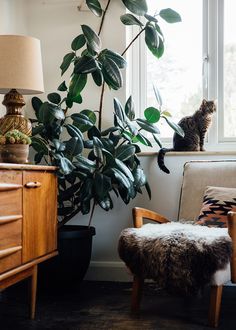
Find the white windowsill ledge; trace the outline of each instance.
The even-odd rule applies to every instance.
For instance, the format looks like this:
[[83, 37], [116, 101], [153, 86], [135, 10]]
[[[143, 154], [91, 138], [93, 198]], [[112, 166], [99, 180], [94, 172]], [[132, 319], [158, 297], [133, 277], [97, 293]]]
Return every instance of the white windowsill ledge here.
[[[232, 155], [236, 156], [236, 151], [201, 151], [203, 152], [192, 151], [188, 152], [182, 151], [181, 152], [171, 151], [172, 152], [168, 152], [165, 154], [165, 158], [167, 156], [199, 156], [199, 157], [207, 155]], [[157, 156], [158, 154], [158, 152], [147, 152], [143, 151], [145, 152], [141, 152], [137, 155], [142, 156]]]

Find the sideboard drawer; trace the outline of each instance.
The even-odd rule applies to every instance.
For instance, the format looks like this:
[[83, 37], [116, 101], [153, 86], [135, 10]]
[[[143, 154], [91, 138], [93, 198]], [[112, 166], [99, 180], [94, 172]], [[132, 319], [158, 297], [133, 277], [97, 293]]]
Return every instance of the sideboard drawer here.
[[15, 216], [0, 216], [0, 273], [15, 267], [21, 264], [22, 256], [22, 215], [17, 215]]

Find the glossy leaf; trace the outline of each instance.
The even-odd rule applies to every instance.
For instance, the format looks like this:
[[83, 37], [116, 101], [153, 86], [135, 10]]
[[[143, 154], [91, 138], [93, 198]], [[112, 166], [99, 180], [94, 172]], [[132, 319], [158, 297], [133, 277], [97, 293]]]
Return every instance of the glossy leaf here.
[[135, 154], [135, 146], [129, 144], [127, 145], [121, 145], [117, 148], [116, 153], [116, 158], [117, 158], [122, 161], [124, 161], [126, 160]]
[[145, 108], [144, 115], [146, 119], [149, 123], [157, 123], [160, 119], [160, 111], [156, 108], [152, 107], [148, 107], [146, 110]]
[[32, 106], [36, 113], [37, 112], [38, 112], [43, 103], [38, 97], [33, 97], [31, 102], [32, 104]]
[[115, 90], [117, 90], [122, 87], [123, 83], [123, 81], [121, 73], [119, 68], [115, 62], [111, 59], [110, 58], [106, 58], [103, 62], [102, 66], [102, 70], [103, 76], [105, 81], [109, 87]]
[[132, 181], [134, 181], [133, 175], [132, 174], [130, 170], [121, 160], [117, 159], [115, 159], [115, 162], [119, 169]]
[[150, 201], [151, 199], [151, 190], [150, 186], [148, 182], [146, 182], [145, 185], [146, 190], [148, 194]]
[[66, 148], [65, 152], [70, 155], [73, 156], [75, 156], [81, 153], [83, 149], [83, 140], [80, 139], [82, 138], [76, 137], [72, 137], [71, 139], [66, 142]]
[[168, 111], [164, 111], [163, 110], [162, 115], [168, 117], [172, 117], [171, 113]]
[[97, 65], [95, 60], [93, 57], [83, 56], [76, 61], [76, 63], [74, 69], [74, 73], [77, 74], [86, 74], [91, 73], [97, 70]]
[[145, 42], [150, 51], [152, 52], [154, 56], [158, 57], [157, 54], [158, 49], [159, 45], [159, 37], [157, 32], [153, 24], [149, 23], [148, 23], [145, 28]]
[[158, 128], [152, 124], [147, 121], [148, 120], [141, 119], [137, 119], [136, 121], [141, 128], [151, 133], [155, 133], [159, 134], [160, 132]]
[[86, 42], [86, 40], [83, 34], [78, 35], [76, 38], [74, 38], [71, 44], [71, 47], [73, 51], [77, 51], [78, 50], [84, 46]]
[[101, 160], [103, 160], [103, 155], [102, 150], [103, 146], [101, 141], [96, 137], [93, 137], [93, 151], [95, 156]]
[[122, 1], [126, 7], [126, 8], [132, 12], [137, 15], [141, 15], [141, 16], [145, 14], [146, 13], [148, 9], [147, 5], [146, 0], [122, 0]]
[[122, 184], [124, 187], [129, 188], [130, 188], [130, 182], [126, 176], [123, 172], [116, 168], [111, 168], [110, 170], [111, 172], [121, 185]]
[[132, 98], [132, 96], [130, 96], [127, 101], [125, 105], [125, 113], [129, 119], [130, 120], [132, 121], [135, 117], [134, 104]]
[[153, 137], [155, 141], [159, 146], [161, 148], [162, 148], [162, 144], [159, 138], [156, 134], [153, 134]]
[[59, 120], [63, 120], [65, 117], [63, 110], [59, 107], [55, 105], [51, 104], [47, 102], [44, 102], [39, 111], [38, 116], [39, 121], [45, 124], [52, 123], [55, 119]]
[[55, 104], [59, 104], [61, 101], [61, 96], [57, 93], [51, 93], [47, 95], [48, 100], [52, 103]]
[[78, 162], [77, 164], [76, 162], [76, 166], [88, 169], [90, 170], [94, 170], [96, 167], [96, 163], [93, 161], [92, 161], [81, 155], [78, 155], [75, 157]]
[[64, 143], [57, 139], [53, 139], [53, 144], [58, 152], [60, 152], [64, 151], [66, 147], [65, 143]]
[[114, 107], [115, 113], [123, 123], [124, 119], [125, 121], [125, 117], [123, 108], [120, 102], [117, 98], [114, 98]]
[[135, 137], [135, 139], [133, 139], [133, 142], [137, 141], [136, 140], [144, 145], [151, 147], [152, 147], [152, 145], [150, 141], [142, 134], [139, 132]]
[[63, 157], [58, 160], [58, 164], [60, 168], [60, 171], [65, 175], [67, 175], [71, 173], [75, 168], [71, 161], [68, 158], [64, 157]]
[[169, 120], [167, 117], [163, 116], [163, 117], [171, 128], [178, 134], [182, 137], [184, 137], [185, 134], [182, 128], [177, 124]]
[[50, 149], [45, 140], [39, 137], [33, 136], [32, 135], [31, 140], [32, 141], [31, 145], [34, 149], [35, 150], [38, 152], [42, 152], [47, 155], [49, 153]]
[[166, 22], [171, 23], [181, 22], [181, 17], [177, 12], [170, 8], [166, 8], [166, 9], [161, 10], [159, 14], [161, 18], [165, 20]]
[[134, 16], [135, 15], [129, 14], [125, 14], [120, 17], [121, 22], [126, 25], [137, 25], [141, 27], [143, 26], [143, 23]]
[[93, 13], [95, 15], [99, 17], [101, 17], [103, 12], [103, 11], [100, 4], [98, 0], [86, 0], [86, 3], [88, 7]]
[[156, 18], [156, 17], [146, 14], [144, 16], [148, 21], [157, 23], [158, 21]]
[[134, 179], [134, 183], [137, 187], [138, 188], [143, 187], [141, 186], [145, 185], [146, 181], [146, 177], [143, 170], [141, 168], [137, 168], [133, 173]]
[[160, 107], [162, 106], [162, 99], [159, 91], [157, 87], [153, 84], [153, 88], [156, 99], [157, 102]]
[[109, 49], [105, 49], [100, 53], [99, 57], [101, 60], [102, 63], [104, 59], [109, 58], [115, 62], [120, 69], [125, 68], [127, 64], [125, 58], [118, 53], [110, 50]]
[[65, 81], [64, 81], [59, 85], [58, 90], [61, 91], [67, 91], [67, 87]]
[[91, 48], [94, 52], [98, 53], [100, 51], [100, 47], [101, 43], [100, 38], [90, 27], [86, 25], [82, 25], [81, 27], [87, 43]]
[[110, 177], [107, 176], [97, 172], [96, 174], [95, 172], [94, 182], [95, 190], [98, 197], [102, 199], [103, 198], [107, 195], [107, 194], [112, 188], [111, 184], [111, 180]]
[[70, 84], [69, 89], [69, 93], [71, 97], [71, 99], [75, 98], [79, 95], [80, 95], [85, 86], [87, 82], [87, 75], [85, 74], [73, 74]]
[[62, 76], [69, 67], [71, 63], [75, 57], [75, 53], [73, 52], [66, 54], [63, 59], [63, 61], [60, 67], [61, 71], [61, 74]]
[[96, 69], [98, 70], [96, 70], [92, 72], [92, 76], [94, 81], [97, 86], [101, 86], [103, 82], [103, 76], [100, 70]]
[[83, 135], [79, 128], [74, 125], [68, 124], [64, 126], [66, 127], [68, 134], [72, 137], [79, 137], [82, 141], [83, 139]]

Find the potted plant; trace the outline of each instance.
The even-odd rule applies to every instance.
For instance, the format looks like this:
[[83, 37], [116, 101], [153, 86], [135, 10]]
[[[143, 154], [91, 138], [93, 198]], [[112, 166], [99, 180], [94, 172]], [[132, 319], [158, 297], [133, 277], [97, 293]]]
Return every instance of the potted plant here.
[[[33, 128], [32, 147], [36, 150], [35, 163], [45, 162], [58, 167], [58, 196], [59, 236], [68, 236], [71, 229], [73, 237], [75, 229], [82, 229], [78, 226], [63, 226], [78, 213], [90, 214], [89, 224], [86, 229], [91, 237], [94, 233], [91, 223], [96, 205], [107, 211], [112, 210], [114, 196], [118, 196], [127, 204], [139, 194], [144, 187], [151, 199], [151, 192], [146, 176], [141, 166], [138, 155], [141, 150], [139, 144], [152, 147], [152, 143], [145, 133], [150, 133], [156, 143], [161, 146], [157, 124], [162, 118], [178, 133], [183, 135], [181, 128], [170, 120], [169, 113], [161, 110], [158, 90], [154, 88], [158, 106], [145, 109], [143, 118], [136, 118], [133, 101], [131, 95], [123, 106], [117, 98], [114, 99], [114, 122], [110, 127], [102, 128], [103, 106], [103, 99], [106, 86], [114, 90], [120, 89], [123, 83], [122, 71], [127, 65], [124, 55], [139, 36], [145, 33], [145, 41], [148, 48], [156, 58], [160, 58], [164, 51], [164, 38], [159, 23], [159, 17], [170, 23], [180, 22], [181, 18], [174, 10], [167, 8], [152, 16], [147, 14], [148, 10], [146, 1], [121, 0], [130, 12], [121, 16], [121, 22], [126, 25], [138, 25], [140, 30], [121, 55], [111, 49], [102, 49], [100, 35], [105, 17], [112, 1], [108, 0], [104, 11], [98, 0], [86, 0], [87, 5], [94, 14], [102, 17], [98, 34], [87, 25], [81, 25], [81, 33], [71, 42], [71, 50], [64, 57], [60, 67], [62, 76], [69, 68], [71, 73], [69, 82], [63, 81], [58, 88], [59, 93], [55, 92], [48, 94], [47, 101], [43, 102], [37, 97], [32, 98], [32, 103], [36, 117]], [[77, 103], [82, 107], [83, 100], [82, 95], [87, 83], [88, 76], [91, 76], [94, 82], [101, 90], [100, 102], [95, 110], [85, 109], [69, 114], [69, 110]], [[76, 251], [84, 256], [85, 248], [69, 248], [65, 261], [69, 259]], [[59, 242], [59, 248], [62, 244], [64, 251], [66, 245]], [[72, 273], [66, 271], [69, 280]], [[82, 265], [77, 260], [78, 268]], [[142, 22], [138, 17], [142, 15]]]
[[29, 151], [29, 145], [31, 144], [31, 140], [29, 136], [28, 136], [16, 129], [9, 131], [3, 135], [0, 135], [0, 144], [1, 158], [3, 162], [8, 163], [27, 163], [28, 159]]

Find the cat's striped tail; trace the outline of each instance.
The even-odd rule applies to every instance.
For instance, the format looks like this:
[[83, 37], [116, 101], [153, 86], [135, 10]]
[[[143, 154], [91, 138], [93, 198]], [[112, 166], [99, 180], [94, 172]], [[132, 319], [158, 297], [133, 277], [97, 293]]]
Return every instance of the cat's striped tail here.
[[165, 166], [164, 161], [164, 157], [167, 151], [168, 152], [173, 151], [173, 148], [161, 148], [158, 153], [157, 162], [161, 170], [168, 174], [170, 173], [169, 169]]

